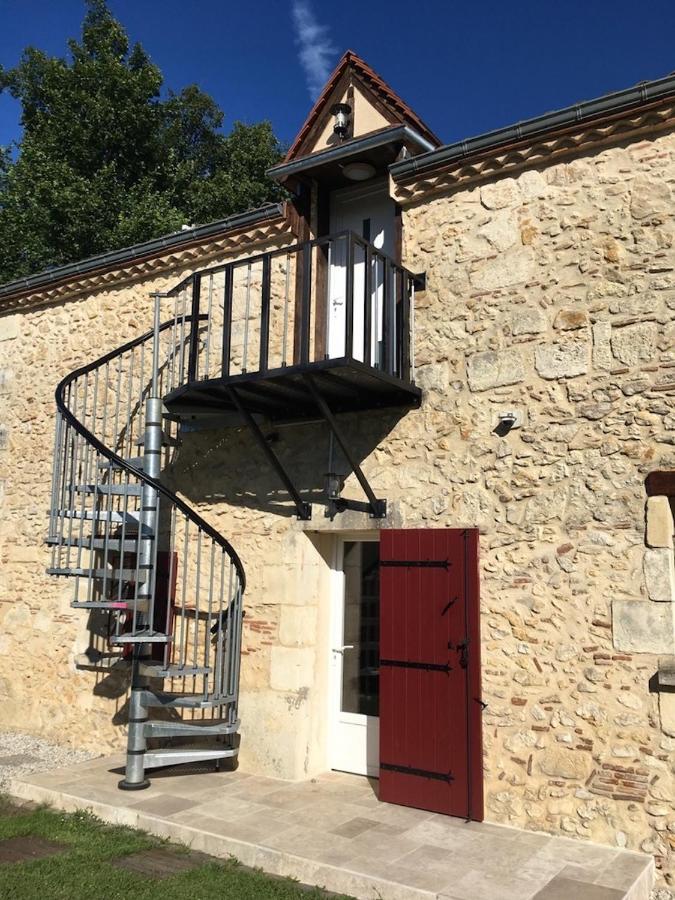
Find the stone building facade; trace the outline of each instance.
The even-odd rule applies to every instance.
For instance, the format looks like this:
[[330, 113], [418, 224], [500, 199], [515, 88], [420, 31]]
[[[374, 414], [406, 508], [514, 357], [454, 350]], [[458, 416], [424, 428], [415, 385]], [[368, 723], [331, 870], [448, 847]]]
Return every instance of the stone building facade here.
[[[331, 566], [336, 533], [364, 535], [382, 528], [480, 528], [484, 791], [486, 819], [653, 853], [664, 882], [675, 885], [675, 582], [672, 503], [675, 467], [675, 242], [675, 86], [622, 107], [573, 120], [451, 157], [441, 147], [422, 154], [425, 170], [406, 160], [391, 165], [388, 190], [400, 209], [401, 260], [410, 271], [426, 273], [426, 288], [415, 296], [415, 378], [424, 395], [420, 409], [345, 417], [344, 428], [377, 495], [389, 500], [384, 524], [356, 511], [300, 523], [241, 428], [187, 431], [165, 479], [237, 548], [248, 574], [241, 691], [242, 766], [262, 773], [301, 780], [327, 768]], [[188, 237], [171, 249], [84, 274], [54, 274], [35, 286], [9, 285], [0, 302], [0, 724], [103, 751], [121, 747], [128, 676], [77, 671], [73, 662], [86, 640], [82, 615], [69, 608], [70, 588], [44, 575], [49, 553], [41, 544], [49, 498], [54, 386], [65, 373], [151, 327], [150, 292], [165, 289], [196, 269], [298, 241], [321, 230], [316, 202], [301, 231], [290, 203], [253, 225], [224, 224], [220, 234]], [[279, 429], [278, 454], [309, 495], [320, 501], [328, 435], [318, 423]], [[322, 101], [343, 98], [344, 64]], [[354, 476], [346, 472], [345, 493], [359, 491]], [[325, 152], [326, 118], [315, 129]], [[513, 427], [499, 434], [505, 415]]]

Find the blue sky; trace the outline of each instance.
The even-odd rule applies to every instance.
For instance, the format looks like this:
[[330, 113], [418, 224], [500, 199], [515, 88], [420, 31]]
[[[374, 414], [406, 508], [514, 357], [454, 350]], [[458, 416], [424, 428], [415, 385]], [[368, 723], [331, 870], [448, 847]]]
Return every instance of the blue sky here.
[[[291, 141], [312, 104], [308, 83], [316, 83], [348, 47], [362, 55], [447, 143], [674, 71], [675, 3], [671, 0], [644, 0], [640, 4], [623, 0], [566, 0], [556, 3], [528, 0], [485, 0], [481, 4], [443, 0], [341, 0], [337, 4], [305, 0], [109, 0], [109, 5], [134, 39], [140, 41], [164, 73], [166, 86], [178, 89], [194, 81], [216, 99], [226, 114], [226, 128], [236, 119], [252, 122], [268, 117], [282, 141]], [[55, 55], [64, 55], [66, 38], [78, 34], [84, 7], [82, 0], [0, 0], [0, 64], [12, 66], [28, 43]], [[0, 98], [0, 145], [20, 137], [18, 105], [4, 94]], [[305, 43], [298, 44], [299, 28]]]

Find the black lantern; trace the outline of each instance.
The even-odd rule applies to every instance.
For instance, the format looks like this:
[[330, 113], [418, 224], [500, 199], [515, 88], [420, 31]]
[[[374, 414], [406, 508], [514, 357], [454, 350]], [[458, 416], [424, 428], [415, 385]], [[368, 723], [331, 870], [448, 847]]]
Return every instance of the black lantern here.
[[352, 110], [350, 105], [345, 103], [337, 103], [332, 106], [331, 113], [335, 118], [333, 129], [334, 133], [341, 138], [345, 138], [348, 134], [351, 114]]

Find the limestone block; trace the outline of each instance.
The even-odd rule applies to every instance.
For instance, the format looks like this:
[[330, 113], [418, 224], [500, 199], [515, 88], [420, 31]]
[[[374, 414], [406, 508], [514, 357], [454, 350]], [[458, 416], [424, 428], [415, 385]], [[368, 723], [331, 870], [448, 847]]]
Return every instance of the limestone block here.
[[593, 324], [592, 329], [593, 346], [592, 357], [594, 367], [600, 369], [610, 369], [612, 366], [612, 359], [610, 342], [611, 332], [611, 324], [607, 321], [601, 321]]
[[511, 315], [511, 331], [512, 335], [517, 336], [525, 334], [537, 334], [546, 330], [547, 324], [546, 316], [542, 310], [537, 307], [523, 307], [514, 309]]
[[441, 392], [447, 391], [449, 381], [449, 368], [447, 362], [425, 365], [417, 368], [415, 374], [415, 379], [416, 383], [422, 390], [427, 391], [431, 390]]
[[612, 617], [613, 643], [617, 650], [634, 653], [671, 654], [675, 653], [675, 603], [650, 603], [645, 601], [617, 600], [612, 601]]
[[491, 220], [484, 226], [480, 228], [478, 233], [484, 237], [492, 247], [500, 251], [506, 250], [515, 244], [519, 237], [519, 231], [517, 227], [512, 214], [506, 210], [495, 214]]
[[280, 643], [286, 647], [297, 647], [313, 645], [316, 639], [317, 617], [317, 608], [312, 606], [291, 606], [283, 605], [281, 609], [279, 631]]
[[308, 688], [314, 682], [314, 662], [315, 654], [313, 648], [301, 649], [278, 646], [272, 646], [271, 651], [271, 687], [276, 690], [287, 691], [298, 691], [304, 688]]
[[504, 252], [493, 258], [481, 262], [470, 273], [470, 282], [476, 290], [488, 292], [500, 288], [524, 282], [531, 278], [534, 271], [535, 256], [531, 247], [522, 247]]
[[0, 450], [4, 450], [7, 449], [9, 441], [9, 428], [5, 425], [0, 425]]
[[467, 374], [470, 390], [475, 391], [482, 391], [496, 387], [514, 384], [523, 380], [525, 376], [523, 358], [517, 350], [506, 350], [501, 352], [488, 351], [475, 354], [467, 359]]
[[643, 563], [643, 570], [647, 592], [650, 600], [669, 603], [675, 601], [675, 566], [672, 549], [647, 549], [644, 554]]
[[6, 396], [10, 394], [14, 373], [9, 369], [0, 369], [0, 396]]
[[564, 342], [542, 345], [536, 348], [535, 357], [535, 367], [542, 378], [550, 380], [572, 377], [586, 373], [589, 367], [589, 345], [586, 341], [578, 340], [571, 340]]
[[561, 309], [556, 316], [554, 323], [555, 328], [561, 330], [577, 330], [589, 324], [588, 314], [586, 310], [570, 308], [568, 309]]
[[592, 759], [589, 754], [576, 750], [572, 750], [562, 747], [550, 747], [540, 758], [538, 764], [541, 771], [550, 777], [574, 780], [584, 780], [590, 775], [592, 767]]
[[616, 358], [628, 366], [636, 366], [653, 358], [656, 352], [656, 345], [658, 334], [657, 324], [653, 322], [644, 322], [613, 329], [611, 340], [611, 349]]
[[670, 189], [667, 183], [661, 179], [657, 181], [651, 180], [644, 177], [639, 177], [634, 180], [631, 196], [630, 210], [632, 217], [639, 220], [666, 212], [669, 208], [670, 194]]
[[661, 730], [670, 737], [675, 738], [675, 692], [671, 691], [661, 691], [659, 694], [659, 709]]
[[17, 338], [19, 334], [19, 322], [20, 316], [17, 314], [13, 315], [0, 317], [0, 342]]
[[650, 548], [669, 548], [672, 552], [673, 546], [674, 520], [668, 497], [662, 496], [653, 496], [648, 498], [646, 512], [646, 542]]
[[515, 179], [508, 177], [495, 182], [483, 185], [480, 190], [480, 198], [483, 205], [489, 209], [498, 209], [515, 206], [521, 202], [521, 193], [517, 182]]

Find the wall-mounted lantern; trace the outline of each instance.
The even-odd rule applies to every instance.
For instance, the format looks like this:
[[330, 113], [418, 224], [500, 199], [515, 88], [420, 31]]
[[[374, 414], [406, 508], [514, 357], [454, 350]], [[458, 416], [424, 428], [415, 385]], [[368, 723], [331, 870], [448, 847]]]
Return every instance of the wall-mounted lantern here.
[[342, 139], [346, 137], [349, 131], [352, 110], [350, 105], [345, 103], [335, 103], [330, 110], [335, 119], [333, 129], [334, 133]]

